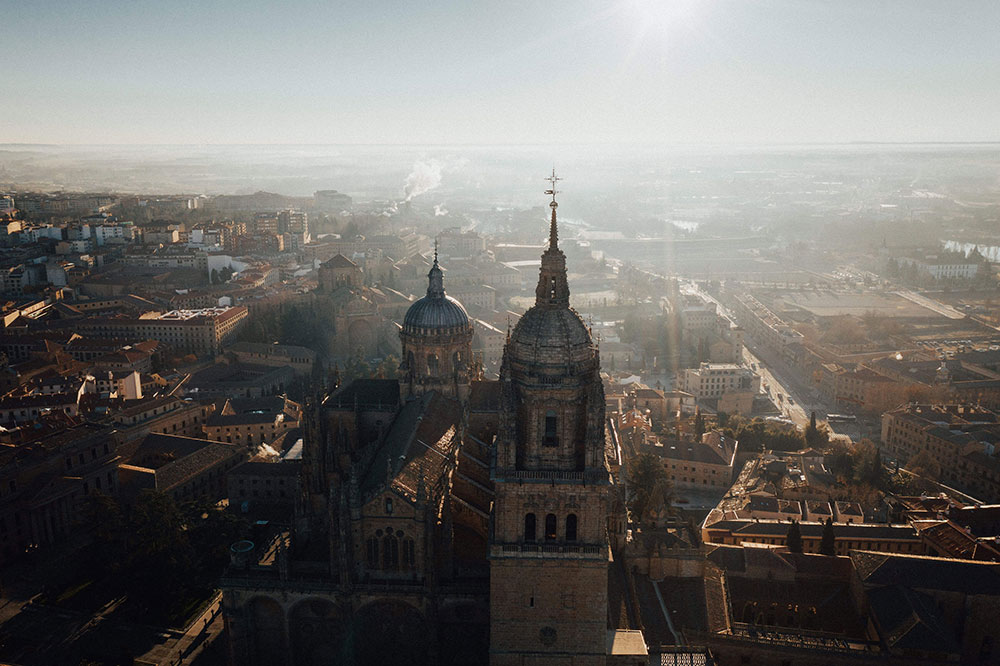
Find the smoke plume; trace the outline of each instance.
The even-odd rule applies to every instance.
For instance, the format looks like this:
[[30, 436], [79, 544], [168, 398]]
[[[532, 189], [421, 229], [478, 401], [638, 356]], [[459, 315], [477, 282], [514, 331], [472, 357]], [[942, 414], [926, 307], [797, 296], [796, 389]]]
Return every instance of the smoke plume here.
[[412, 172], [407, 176], [404, 188], [405, 200], [409, 201], [415, 197], [438, 187], [441, 182], [443, 164], [436, 160], [418, 161], [414, 164]]

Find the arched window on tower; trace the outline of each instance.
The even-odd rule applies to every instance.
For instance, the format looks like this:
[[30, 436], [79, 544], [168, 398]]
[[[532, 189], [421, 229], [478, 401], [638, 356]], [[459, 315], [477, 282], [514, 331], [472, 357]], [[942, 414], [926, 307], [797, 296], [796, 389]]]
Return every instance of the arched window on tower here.
[[399, 543], [397, 538], [393, 534], [389, 534], [384, 537], [382, 546], [383, 552], [383, 569], [389, 571], [396, 571], [399, 567]]
[[430, 376], [437, 376], [439, 371], [439, 358], [437, 354], [428, 354], [427, 359], [427, 374]]
[[554, 447], [558, 445], [557, 417], [556, 412], [552, 410], [548, 410], [545, 415], [543, 445], [546, 446]]
[[536, 541], [536, 517], [534, 513], [529, 513], [525, 515], [524, 522], [524, 541], [529, 543]]
[[367, 563], [369, 569], [377, 569], [379, 564], [379, 554], [378, 539], [375, 537], [371, 537], [367, 539]]
[[410, 378], [412, 378], [415, 371], [415, 361], [413, 352], [409, 351], [407, 354], [407, 373]]
[[569, 514], [566, 519], [566, 524], [565, 539], [569, 542], [575, 542], [577, 539], [577, 518], [576, 514]]
[[557, 520], [555, 514], [546, 514], [545, 523], [545, 540], [550, 541], [555, 540], [557, 535]]
[[403, 561], [406, 569], [413, 569], [415, 565], [415, 543], [413, 539], [409, 538], [405, 538], [403, 542]]

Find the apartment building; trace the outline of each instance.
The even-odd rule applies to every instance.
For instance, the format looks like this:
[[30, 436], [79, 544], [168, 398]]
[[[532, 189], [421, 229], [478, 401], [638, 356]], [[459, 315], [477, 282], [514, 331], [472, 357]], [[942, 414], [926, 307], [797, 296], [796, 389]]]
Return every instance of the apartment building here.
[[98, 337], [152, 339], [168, 344], [176, 350], [201, 355], [213, 355], [219, 353], [225, 344], [233, 338], [247, 319], [248, 311], [245, 306], [234, 306], [145, 313], [138, 318], [124, 317], [97, 317], [81, 320], [77, 327], [82, 334]]
[[937, 475], [939, 481], [968, 493], [981, 500], [988, 502], [1000, 502], [1000, 458], [996, 457], [1000, 442], [1000, 424], [996, 413], [978, 406], [964, 404], [911, 404], [885, 413], [882, 418], [882, 446], [886, 452], [904, 464], [918, 454], [923, 453], [933, 461], [934, 469], [929, 471]]
[[724, 436], [719, 430], [703, 434], [701, 442], [665, 442], [641, 447], [641, 451], [652, 453], [660, 457], [674, 487], [682, 489], [724, 489], [732, 486], [734, 465], [739, 442]]
[[728, 363], [710, 363], [702, 362], [698, 368], [690, 369], [685, 369], [681, 378], [681, 389], [693, 395], [698, 400], [721, 397], [725, 393], [736, 391], [750, 391], [756, 394], [760, 389], [760, 377], [748, 369], [736, 364]]

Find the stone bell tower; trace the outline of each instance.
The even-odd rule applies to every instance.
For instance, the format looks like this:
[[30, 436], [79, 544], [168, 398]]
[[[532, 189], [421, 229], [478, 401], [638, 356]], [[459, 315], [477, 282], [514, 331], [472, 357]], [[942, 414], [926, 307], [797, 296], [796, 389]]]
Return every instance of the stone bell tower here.
[[497, 666], [532, 664], [605, 664], [607, 633], [608, 520], [611, 480], [605, 457], [605, 405], [597, 347], [580, 316], [570, 307], [565, 255], [558, 247], [556, 181], [554, 171], [546, 194], [552, 195], [549, 247], [543, 252], [535, 303], [519, 321], [506, 345], [500, 374], [501, 409], [492, 474], [496, 490], [490, 546], [491, 664]]

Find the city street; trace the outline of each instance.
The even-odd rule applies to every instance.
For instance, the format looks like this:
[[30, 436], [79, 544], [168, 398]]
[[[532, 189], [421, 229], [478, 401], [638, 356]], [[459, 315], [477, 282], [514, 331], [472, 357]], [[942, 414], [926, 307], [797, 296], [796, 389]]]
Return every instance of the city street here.
[[[817, 390], [797, 376], [796, 372], [778, 360], [763, 353], [753, 339], [748, 336], [744, 338], [743, 361], [746, 366], [755, 370], [761, 377], [762, 390], [766, 392], [784, 417], [788, 418], [801, 428], [805, 428], [810, 421], [811, 413], [815, 410], [818, 422], [824, 421], [831, 407], [820, 400]], [[716, 304], [718, 313], [738, 325], [732, 313], [719, 301], [692, 282], [681, 287], [683, 291], [695, 294]], [[846, 424], [835, 424], [842, 431], [838, 434], [831, 425], [832, 439], [842, 439], [848, 442], [859, 437], [856, 425]]]

